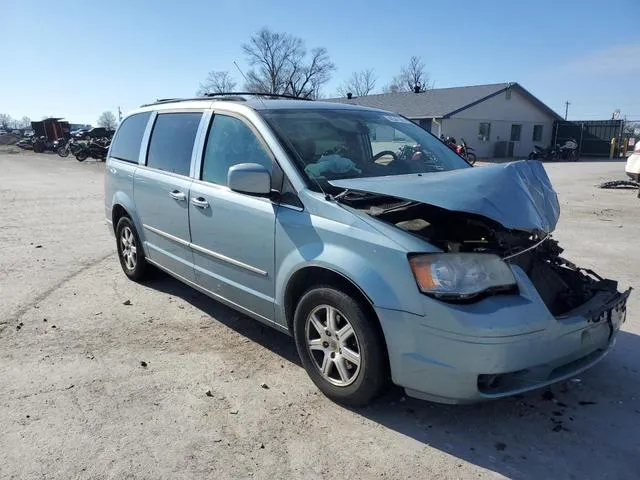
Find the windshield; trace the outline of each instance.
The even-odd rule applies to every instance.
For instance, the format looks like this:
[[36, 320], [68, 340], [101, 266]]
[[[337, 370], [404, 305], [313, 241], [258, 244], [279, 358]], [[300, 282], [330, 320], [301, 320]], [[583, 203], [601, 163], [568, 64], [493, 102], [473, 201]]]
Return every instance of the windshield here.
[[268, 123], [294, 155], [298, 168], [308, 180], [310, 186], [319, 185], [324, 189], [329, 180], [438, 172], [471, 167], [465, 161], [434, 136], [412, 122], [396, 114], [363, 110], [297, 108], [286, 110], [269, 110], [260, 112]]

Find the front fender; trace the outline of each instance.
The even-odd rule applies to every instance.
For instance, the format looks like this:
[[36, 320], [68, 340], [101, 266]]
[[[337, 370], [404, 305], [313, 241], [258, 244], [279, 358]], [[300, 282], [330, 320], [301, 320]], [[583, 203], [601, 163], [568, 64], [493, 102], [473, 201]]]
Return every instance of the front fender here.
[[325, 268], [340, 274], [356, 285], [370, 300], [377, 307], [423, 315], [423, 304], [408, 263], [406, 250], [360, 220], [349, 224], [311, 215], [307, 212], [300, 212], [287, 209], [280, 209], [276, 226], [276, 262], [277, 268], [275, 281], [276, 311], [279, 320], [284, 320], [285, 293], [290, 280], [301, 269], [312, 266]]

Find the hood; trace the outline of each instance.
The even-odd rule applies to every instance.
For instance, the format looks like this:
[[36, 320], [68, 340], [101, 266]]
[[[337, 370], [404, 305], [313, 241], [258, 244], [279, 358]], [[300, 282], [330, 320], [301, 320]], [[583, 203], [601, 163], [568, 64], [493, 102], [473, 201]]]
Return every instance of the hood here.
[[508, 229], [549, 233], [555, 229], [560, 213], [558, 199], [544, 168], [540, 162], [526, 160], [503, 164], [481, 167], [467, 168], [443, 172], [392, 176], [359, 178], [330, 181], [331, 185], [346, 189], [390, 196], [423, 203], [449, 210], [480, 215], [496, 221]]

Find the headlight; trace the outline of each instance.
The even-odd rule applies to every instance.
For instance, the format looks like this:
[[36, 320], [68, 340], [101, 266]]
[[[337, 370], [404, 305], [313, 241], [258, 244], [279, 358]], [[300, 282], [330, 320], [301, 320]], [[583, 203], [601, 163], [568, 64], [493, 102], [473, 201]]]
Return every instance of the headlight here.
[[443, 298], [468, 298], [489, 290], [499, 290], [512, 288], [516, 283], [515, 278], [509, 266], [496, 255], [472, 253], [447, 253], [443, 254], [429, 254], [410, 256], [409, 261], [419, 289], [424, 293]]

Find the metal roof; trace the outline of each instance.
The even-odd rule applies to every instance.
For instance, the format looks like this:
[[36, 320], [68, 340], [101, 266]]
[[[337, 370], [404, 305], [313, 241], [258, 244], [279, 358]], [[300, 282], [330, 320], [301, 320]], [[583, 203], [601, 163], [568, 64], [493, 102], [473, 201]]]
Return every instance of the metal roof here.
[[325, 101], [354, 105], [358, 105], [392, 111], [413, 119], [426, 118], [445, 118], [499, 94], [510, 88], [515, 88], [539, 108], [555, 118], [560, 119], [558, 115], [542, 102], [527, 91], [516, 82], [492, 84], [432, 89], [420, 93], [408, 92], [402, 92], [371, 95], [349, 99], [345, 97], [328, 99]]

